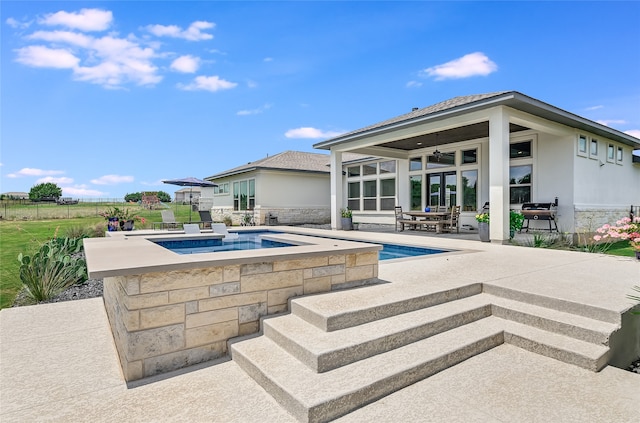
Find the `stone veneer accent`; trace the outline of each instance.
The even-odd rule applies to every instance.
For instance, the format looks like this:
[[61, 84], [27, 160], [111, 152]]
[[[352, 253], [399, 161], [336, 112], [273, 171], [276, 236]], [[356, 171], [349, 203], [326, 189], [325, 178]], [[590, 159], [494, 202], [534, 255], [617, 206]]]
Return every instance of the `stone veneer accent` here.
[[220, 357], [227, 353], [227, 340], [234, 337], [259, 332], [261, 316], [283, 312], [288, 309], [288, 299], [299, 295], [323, 292], [378, 277], [378, 252], [332, 254], [328, 252], [307, 258], [190, 269], [122, 276], [104, 277], [104, 301], [125, 378], [130, 381], [178, 369]]
[[[304, 207], [280, 208], [256, 206], [254, 210], [248, 213], [253, 213], [254, 219], [256, 225], [267, 225], [266, 218], [270, 212], [272, 216], [278, 217], [278, 225], [315, 224], [326, 224], [331, 222], [330, 207], [308, 208]], [[225, 216], [231, 217], [233, 225], [241, 225], [242, 219], [247, 212], [241, 211], [234, 211], [232, 207], [212, 207], [211, 212], [212, 220], [222, 222]]]

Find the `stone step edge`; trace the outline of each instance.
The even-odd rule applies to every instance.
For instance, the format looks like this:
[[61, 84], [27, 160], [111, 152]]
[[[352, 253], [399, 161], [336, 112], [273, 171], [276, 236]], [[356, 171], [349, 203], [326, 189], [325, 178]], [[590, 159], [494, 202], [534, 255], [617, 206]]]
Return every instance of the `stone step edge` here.
[[[229, 351], [232, 359], [281, 404], [288, 412], [301, 421], [314, 423], [330, 421], [363, 406], [472, 357], [504, 343], [503, 331], [499, 329], [484, 329], [488, 333], [471, 342], [468, 338], [460, 341], [453, 348], [448, 342], [446, 350], [430, 358], [425, 355], [413, 355], [419, 362], [409, 367], [401, 351], [395, 350], [373, 358], [375, 360], [389, 359], [389, 355], [398, 356], [399, 366], [405, 366], [405, 368], [381, 378], [378, 372], [366, 372], [375, 379], [354, 389], [348, 389], [339, 395], [335, 390], [331, 390], [332, 397], [313, 400], [306, 400], [271, 378], [268, 373], [273, 371], [273, 366], [268, 366], [266, 371], [257, 364], [243, 352], [243, 343], [232, 343]], [[297, 366], [295, 372], [298, 377], [320, 378], [333, 376], [333, 372], [316, 374], [301, 364], [296, 366], [295, 359], [273, 342], [265, 337], [246, 341], [268, 343], [269, 349], [267, 360], [275, 359], [294, 360], [294, 362], [287, 363], [287, 370]], [[356, 363], [359, 368], [367, 365], [366, 360]], [[310, 390], [305, 388], [301, 396], [309, 396]], [[416, 342], [405, 347], [417, 350]], [[321, 380], [312, 382], [312, 386], [319, 386]]]
[[[491, 312], [491, 304], [474, 301], [458, 312], [417, 323], [420, 314], [428, 314], [433, 311], [431, 307], [414, 311], [384, 319], [386, 321], [402, 316], [400, 324], [405, 326], [356, 344], [352, 343], [336, 347], [330, 350], [312, 350], [313, 342], [303, 344], [300, 339], [296, 339], [282, 332], [273, 319], [263, 319], [263, 334], [312, 370], [320, 373], [332, 370], [378, 354], [384, 353], [403, 346], [490, 316]], [[369, 334], [381, 334], [380, 320], [354, 327]], [[304, 324], [309, 324], [295, 315], [283, 316], [289, 319], [297, 319]], [[339, 331], [325, 332], [310, 325], [322, 334], [334, 334]], [[406, 321], [415, 317], [414, 324], [408, 325]], [[455, 302], [450, 302], [434, 306], [434, 307], [450, 305]], [[343, 330], [355, 329], [351, 327]]]
[[534, 305], [562, 312], [578, 315], [592, 319], [615, 324], [620, 326], [621, 322], [621, 316], [619, 312], [585, 304], [570, 301], [512, 289], [486, 283], [482, 283], [482, 292], [499, 297], [517, 301], [522, 303]]
[[301, 304], [294, 299], [290, 300], [290, 307], [291, 313], [324, 331], [328, 332], [347, 328], [390, 317], [412, 311], [479, 294], [482, 292], [482, 284], [476, 283], [463, 286], [410, 297], [388, 303], [378, 304], [368, 307], [364, 307], [327, 316], [323, 316], [318, 312]]

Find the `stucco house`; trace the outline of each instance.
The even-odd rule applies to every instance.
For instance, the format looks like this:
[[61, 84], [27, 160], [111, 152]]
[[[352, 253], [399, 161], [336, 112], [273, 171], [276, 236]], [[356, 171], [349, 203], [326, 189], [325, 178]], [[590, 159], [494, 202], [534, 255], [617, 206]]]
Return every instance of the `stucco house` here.
[[[485, 202], [490, 202], [490, 237], [493, 242], [504, 242], [509, 239], [509, 209], [519, 210], [526, 202], [553, 202], [558, 198], [557, 221], [560, 232], [587, 232], [628, 214], [630, 206], [640, 204], [640, 164], [632, 152], [640, 147], [640, 140], [630, 135], [563, 110], [515, 91], [506, 91], [485, 94], [456, 97], [425, 108], [415, 108], [408, 113], [315, 144], [314, 148], [330, 151], [330, 173], [331, 223], [333, 228], [340, 229], [340, 209], [349, 205], [359, 223], [394, 223], [394, 205], [400, 205], [405, 210], [419, 210], [432, 205], [461, 205], [461, 223], [476, 226], [475, 215]], [[344, 157], [352, 152], [370, 157], [355, 161]]]
[[281, 153], [263, 158], [205, 178], [219, 186], [212, 188], [203, 188], [200, 200], [200, 209], [211, 209], [213, 221], [222, 221], [225, 216], [231, 217], [233, 224], [240, 224], [247, 213], [252, 214], [256, 224], [269, 224], [268, 216], [275, 218], [279, 224], [326, 223], [330, 222], [330, 209], [329, 158], [328, 154], [286, 151]]
[[190, 202], [193, 204], [197, 204], [201, 195], [201, 187], [185, 187], [174, 192], [174, 200], [176, 203], [189, 204]]

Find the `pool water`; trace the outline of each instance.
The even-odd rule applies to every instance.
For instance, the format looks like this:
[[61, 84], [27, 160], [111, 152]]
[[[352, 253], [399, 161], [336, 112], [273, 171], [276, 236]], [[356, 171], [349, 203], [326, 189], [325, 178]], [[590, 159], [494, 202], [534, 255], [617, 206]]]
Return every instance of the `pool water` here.
[[157, 244], [178, 254], [192, 254], [216, 252], [227, 251], [235, 251], [295, 246], [291, 244], [262, 239], [255, 233], [241, 234], [238, 239], [223, 241], [219, 239], [183, 240], [156, 241]]
[[[279, 232], [265, 231], [253, 231], [239, 233], [239, 238], [234, 240], [207, 239], [154, 241], [159, 245], [172, 251], [178, 254], [191, 254], [206, 253], [224, 251], [235, 251], [268, 248], [290, 247], [295, 245], [286, 243], [262, 239], [261, 235], [266, 234], [276, 234]], [[392, 244], [380, 244], [384, 247], [379, 252], [379, 260], [386, 260], [436, 254], [446, 252], [447, 250]]]

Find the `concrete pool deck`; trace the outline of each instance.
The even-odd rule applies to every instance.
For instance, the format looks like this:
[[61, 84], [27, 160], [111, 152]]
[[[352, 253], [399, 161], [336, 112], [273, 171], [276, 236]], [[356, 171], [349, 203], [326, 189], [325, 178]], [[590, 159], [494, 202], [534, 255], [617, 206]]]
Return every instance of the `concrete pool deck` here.
[[[212, 422], [292, 422], [297, 421], [233, 361], [224, 359], [171, 375], [164, 375], [146, 383], [128, 387], [122, 376], [102, 298], [8, 309], [0, 311], [0, 420], [4, 422], [44, 421]], [[640, 376], [608, 365], [599, 372], [593, 372], [508, 345], [503, 344], [385, 397], [336, 420], [340, 422], [457, 421], [503, 422], [507, 421], [620, 422], [637, 422], [640, 397]], [[407, 234], [355, 231], [328, 233], [362, 240], [428, 246], [459, 251], [435, 256], [379, 262], [379, 278], [397, 291], [418, 293], [426, 284], [443, 287], [471, 283], [481, 283], [586, 305], [615, 313], [622, 313], [632, 305], [626, 297], [640, 281], [640, 262], [627, 258], [490, 244], [464, 238], [415, 236]], [[327, 232], [311, 229], [283, 228], [297, 233], [320, 234]]]

